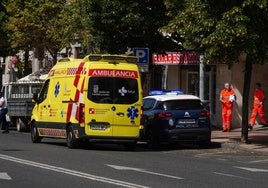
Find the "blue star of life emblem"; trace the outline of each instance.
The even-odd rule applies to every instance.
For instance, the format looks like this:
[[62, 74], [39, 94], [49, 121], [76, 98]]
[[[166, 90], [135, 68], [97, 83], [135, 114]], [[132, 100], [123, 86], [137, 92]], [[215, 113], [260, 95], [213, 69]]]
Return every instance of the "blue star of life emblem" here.
[[131, 107], [127, 109], [127, 117], [131, 119], [132, 122], [135, 118], [139, 117], [138, 116], [138, 109], [132, 106]]
[[58, 81], [57, 84], [56, 83], [54, 93], [55, 97], [57, 97], [59, 93], [60, 85]]

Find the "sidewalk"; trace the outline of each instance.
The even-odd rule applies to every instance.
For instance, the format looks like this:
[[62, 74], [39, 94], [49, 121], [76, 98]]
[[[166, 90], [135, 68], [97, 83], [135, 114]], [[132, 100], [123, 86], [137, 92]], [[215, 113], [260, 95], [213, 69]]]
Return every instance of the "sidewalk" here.
[[257, 125], [256, 127], [255, 125], [253, 130], [248, 132], [248, 136], [249, 144], [243, 143], [241, 141], [241, 128], [235, 129], [230, 132], [223, 132], [220, 130], [212, 130], [212, 142], [220, 143], [226, 145], [230, 144], [235, 144], [242, 149], [248, 150], [252, 152], [261, 152], [267, 154], [268, 154], [268, 127], [262, 128], [261, 127]]

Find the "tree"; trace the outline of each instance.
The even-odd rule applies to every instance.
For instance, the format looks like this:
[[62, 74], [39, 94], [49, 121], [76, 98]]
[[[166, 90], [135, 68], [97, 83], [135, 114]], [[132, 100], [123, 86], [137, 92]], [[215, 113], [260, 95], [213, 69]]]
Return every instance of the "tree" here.
[[128, 1], [118, 0], [83, 0], [86, 4], [89, 20], [91, 21], [89, 29], [92, 38], [90, 43], [94, 52], [125, 53], [128, 48], [139, 47], [149, 47], [152, 52], [180, 49], [180, 47], [173, 39], [165, 37], [162, 33], [158, 31], [158, 28], [168, 24], [169, 19], [165, 14], [166, 9], [162, 0], [132, 0]]
[[62, 35], [58, 36], [58, 38], [60, 38], [65, 46], [67, 46], [71, 44], [81, 44], [82, 48], [87, 48], [90, 43], [94, 38], [90, 32], [92, 25], [92, 21], [90, 20], [89, 13], [89, 7], [88, 3], [91, 1], [83, 0], [70, 0], [66, 2], [68, 2], [64, 7], [61, 13], [60, 19], [62, 19], [58, 21], [58, 28], [61, 28], [61, 32], [57, 32]]
[[5, 57], [9, 55], [11, 48], [10, 49], [10, 44], [8, 40], [8, 32], [6, 28], [6, 25], [8, 21], [8, 16], [5, 7], [4, 8], [5, 1], [1, 1], [0, 6], [0, 42], [0, 55], [1, 57]]
[[244, 75], [243, 97], [242, 116], [242, 128], [241, 141], [248, 142], [248, 103], [251, 78], [252, 64], [257, 63], [262, 64], [268, 61], [268, 36], [266, 32], [268, 28], [268, 0], [242, 0], [230, 1], [226, 0], [220, 1], [194, 0], [183, 0], [179, 1], [169, 0], [164, 0], [168, 9], [168, 15], [174, 18], [164, 27], [160, 30], [170, 33], [177, 33], [184, 37], [185, 41], [184, 45], [200, 53], [204, 54], [208, 64], [211, 61], [226, 61], [230, 66], [237, 61], [240, 56], [246, 56]]
[[68, 16], [65, 20], [64, 16], [67, 15], [64, 11], [67, 5], [64, 1], [60, 0], [38, 0], [34, 1], [14, 0], [8, 0], [6, 6], [9, 16], [8, 28], [11, 32], [9, 38], [13, 48], [25, 49], [23, 50], [27, 51], [35, 49], [37, 58], [41, 61], [44, 57], [44, 50], [48, 50], [52, 56], [55, 62], [57, 59], [57, 54], [59, 50], [66, 46], [70, 38], [72, 31], [68, 30], [71, 28], [67, 24]]
[[[6, 4], [5, 0], [2, 0], [0, 4], [0, 57], [4, 57], [3, 58], [5, 64], [6, 58], [11, 52], [12, 51], [11, 46], [8, 40], [8, 31], [6, 27], [6, 25], [8, 21], [8, 17], [6, 9], [4, 5]], [[0, 70], [0, 87], [2, 87], [2, 78], [3, 70], [1, 65]]]

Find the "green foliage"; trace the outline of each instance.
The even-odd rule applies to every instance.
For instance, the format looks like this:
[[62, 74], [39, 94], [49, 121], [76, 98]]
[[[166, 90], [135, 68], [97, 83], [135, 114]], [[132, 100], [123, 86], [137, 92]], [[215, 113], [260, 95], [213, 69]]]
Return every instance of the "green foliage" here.
[[[37, 49], [41, 52], [46, 49], [52, 54], [64, 47], [68, 47], [71, 44], [80, 43], [84, 47], [90, 46], [91, 51], [97, 53], [107, 52], [110, 53], [125, 53], [128, 48], [139, 47], [149, 47], [151, 52], [175, 51], [181, 47], [178, 44], [180, 37], [173, 35], [167, 37], [157, 30], [168, 23], [169, 19], [166, 15], [166, 9], [163, 0], [132, 0], [128, 1], [116, 0], [70, 0], [66, 1], [58, 0], [37, 0], [33, 1], [27, 0], [7, 0], [7, 9], [9, 16], [8, 28], [11, 32], [9, 37], [13, 48], [28, 49]], [[40, 59], [44, 55], [40, 52]]]
[[6, 28], [6, 24], [8, 21], [8, 16], [6, 10], [4, 6], [5, 4], [5, 0], [2, 0], [0, 4], [0, 56], [3, 57], [7, 56], [10, 52], [11, 51], [10, 44], [8, 40], [7, 32], [8, 34], [8, 32]]
[[116, 0], [85, 0], [87, 3], [89, 20], [91, 20], [90, 29], [89, 27], [90, 32], [93, 37], [90, 43], [94, 52], [124, 53], [129, 47], [149, 47], [151, 51], [163, 51], [178, 48], [178, 45], [170, 39], [164, 37], [158, 30], [158, 28], [163, 26], [168, 23], [168, 19], [165, 13], [165, 7], [162, 0], [132, 0], [128, 1]]
[[242, 135], [241, 139], [244, 143], [248, 141], [248, 104], [251, 79], [252, 65], [254, 63], [264, 63], [268, 61], [268, 37], [267, 33], [268, 27], [268, 0], [240, 0], [232, 1], [224, 0], [218, 1], [196, 0], [179, 1], [173, 0], [165, 0], [165, 3], [168, 9], [168, 14], [172, 19], [166, 26], [161, 28], [161, 30], [170, 33], [177, 33], [182, 36], [185, 40], [184, 46], [204, 55], [207, 62], [208, 63], [212, 61], [221, 62], [226, 62], [230, 65], [237, 61], [242, 54], [246, 54], [246, 59], [245, 63], [244, 76], [242, 118]]
[[[168, 8], [168, 15], [173, 18], [168, 25], [162, 28], [161, 31], [165, 31], [171, 33], [177, 33], [181, 35], [185, 38], [185, 46], [198, 52], [204, 54], [207, 61], [224, 61], [231, 64], [237, 60], [241, 53], [245, 53], [253, 59], [255, 60], [255, 63], [262, 63], [266, 60], [268, 60], [268, 37], [266, 33], [268, 25], [268, 15], [267, 0], [247, 0], [229, 1], [225, 0], [221, 1], [214, 1], [194, 0], [182, 1], [166, 0], [166, 5]], [[183, 7], [176, 10], [177, 5], [178, 6]]]
[[9, 16], [9, 22], [7, 26], [12, 33], [10, 33], [9, 38], [13, 47], [27, 50], [35, 48], [39, 50], [39, 59], [43, 59], [43, 50], [46, 49], [50, 51], [51, 53], [56, 52], [63, 47], [62, 36], [63, 24], [57, 22], [63, 19], [60, 19], [61, 13], [65, 4], [64, 4], [62, 0], [38, 0], [34, 1], [14, 0], [8, 0], [6, 8], [8, 12]]
[[63, 8], [58, 18], [58, 19], [53, 20], [53, 23], [57, 26], [55, 27], [51, 27], [55, 29], [55, 31], [50, 31], [50, 35], [55, 37], [62, 41], [62, 46], [65, 47], [70, 45], [71, 44], [80, 43], [85, 46], [88, 44], [91, 39], [91, 37], [89, 32], [90, 24], [91, 26], [90, 21], [88, 17], [87, 6], [88, 6], [86, 2], [82, 0], [69, 0], [63, 7]]

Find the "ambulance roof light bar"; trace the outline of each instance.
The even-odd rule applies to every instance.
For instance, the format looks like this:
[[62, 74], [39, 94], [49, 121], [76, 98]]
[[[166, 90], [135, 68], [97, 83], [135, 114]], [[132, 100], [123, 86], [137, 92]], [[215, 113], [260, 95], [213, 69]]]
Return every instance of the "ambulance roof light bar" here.
[[100, 54], [91, 54], [93, 55], [89, 55], [84, 58], [85, 59], [91, 61], [106, 61], [110, 62], [115, 61], [126, 61], [128, 63], [137, 63], [138, 59], [138, 58], [134, 56], [118, 55]]

